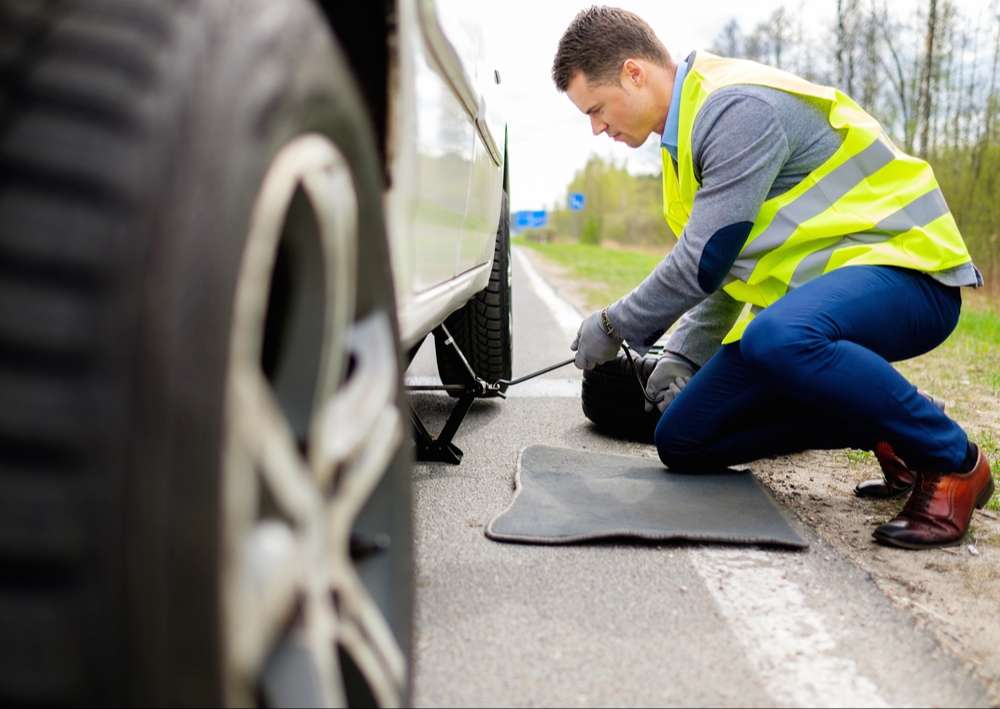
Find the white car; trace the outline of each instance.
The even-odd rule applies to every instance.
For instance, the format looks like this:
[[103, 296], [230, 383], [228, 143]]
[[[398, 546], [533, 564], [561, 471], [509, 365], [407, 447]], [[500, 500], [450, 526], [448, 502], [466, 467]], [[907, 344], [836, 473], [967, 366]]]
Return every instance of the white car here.
[[[350, 3], [328, 0], [0, 0], [0, 495], [0, 698], [8, 702], [155, 705], [406, 705], [410, 700], [412, 649], [411, 429], [402, 376], [407, 354], [445, 320], [479, 376], [490, 382], [510, 375], [510, 302], [506, 127], [499, 109], [500, 75], [484, 49], [484, 30], [460, 1], [404, 0]], [[442, 379], [459, 384], [465, 375], [441, 349]]]

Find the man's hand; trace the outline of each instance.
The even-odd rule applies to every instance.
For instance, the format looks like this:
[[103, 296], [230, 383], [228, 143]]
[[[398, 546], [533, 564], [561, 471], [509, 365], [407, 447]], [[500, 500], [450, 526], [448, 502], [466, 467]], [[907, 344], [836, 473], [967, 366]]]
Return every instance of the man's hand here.
[[[655, 401], [657, 409], [662, 413], [679, 394], [694, 374], [696, 368], [691, 362], [684, 358], [668, 351], [661, 356], [647, 382], [646, 389], [647, 396]], [[653, 409], [653, 405], [647, 401], [644, 409], [650, 413]]]
[[590, 370], [600, 364], [615, 359], [623, 338], [618, 337], [606, 316], [606, 310], [592, 314], [583, 321], [575, 338], [569, 348], [576, 352], [575, 367], [584, 370]]

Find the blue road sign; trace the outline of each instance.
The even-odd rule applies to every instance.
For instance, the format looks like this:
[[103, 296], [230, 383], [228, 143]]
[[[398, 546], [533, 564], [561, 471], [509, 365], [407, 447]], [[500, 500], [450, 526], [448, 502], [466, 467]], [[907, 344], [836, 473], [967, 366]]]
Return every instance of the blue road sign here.
[[568, 203], [570, 211], [580, 211], [584, 209], [585, 203], [585, 195], [582, 193], [569, 193], [568, 198]]
[[534, 211], [528, 210], [514, 212], [513, 228], [516, 230], [531, 228], [541, 228], [547, 226], [547, 212], [543, 210]]

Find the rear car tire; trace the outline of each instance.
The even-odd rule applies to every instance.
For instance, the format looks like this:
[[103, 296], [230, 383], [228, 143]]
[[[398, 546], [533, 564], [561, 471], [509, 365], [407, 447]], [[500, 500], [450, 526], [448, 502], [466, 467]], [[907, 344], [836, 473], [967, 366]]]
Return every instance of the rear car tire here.
[[[504, 192], [494, 251], [494, 256], [489, 284], [464, 306], [446, 319], [445, 325], [477, 376], [489, 383], [494, 383], [501, 379], [509, 380], [512, 375], [513, 347], [513, 323], [511, 281], [511, 268], [510, 217], [507, 193]], [[446, 385], [464, 384], [469, 381], [468, 372], [451, 347], [445, 344], [441, 338], [435, 338], [436, 359], [441, 380]], [[505, 393], [506, 385], [499, 390]], [[459, 396], [452, 391], [453, 398]]]
[[32, 3], [0, 0], [0, 269], [0, 667], [0, 702], [91, 705], [408, 704], [412, 609], [410, 452], [393, 291], [382, 212], [381, 172], [370, 125], [347, 66], [320, 14], [308, 0], [71, 0]]
[[[652, 443], [656, 426], [661, 416], [660, 411], [645, 412], [645, 397], [625, 353], [620, 351], [615, 359], [584, 372], [581, 397], [583, 413], [601, 431], [609, 435], [645, 443]], [[636, 369], [644, 387], [658, 360], [662, 347], [653, 347], [643, 358], [636, 357]]]

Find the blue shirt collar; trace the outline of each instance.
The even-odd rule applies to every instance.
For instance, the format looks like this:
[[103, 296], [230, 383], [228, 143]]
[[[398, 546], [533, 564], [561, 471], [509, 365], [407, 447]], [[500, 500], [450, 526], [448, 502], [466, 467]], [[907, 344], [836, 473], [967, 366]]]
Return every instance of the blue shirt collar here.
[[676, 162], [678, 158], [679, 107], [684, 79], [688, 70], [688, 63], [685, 59], [677, 65], [672, 97], [661, 142]]

